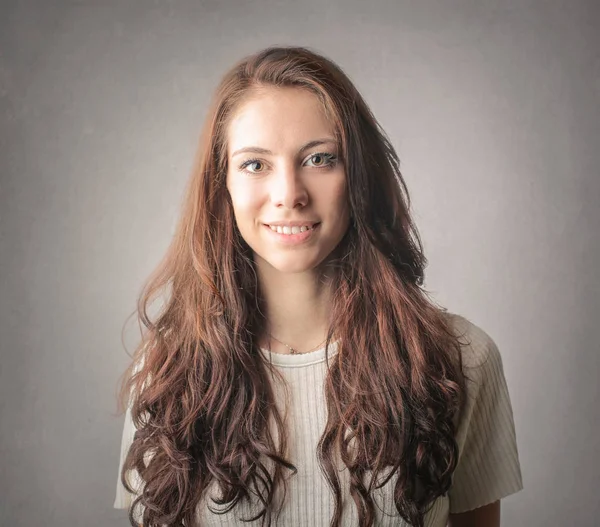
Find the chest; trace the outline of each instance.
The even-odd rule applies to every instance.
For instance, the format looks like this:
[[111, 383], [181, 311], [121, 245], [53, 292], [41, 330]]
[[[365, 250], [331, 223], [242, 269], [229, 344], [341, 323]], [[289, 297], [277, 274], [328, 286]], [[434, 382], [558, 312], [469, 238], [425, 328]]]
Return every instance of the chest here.
[[[294, 526], [327, 527], [334, 514], [335, 504], [334, 496], [321, 469], [316, 455], [318, 442], [326, 424], [326, 409], [324, 399], [321, 394], [323, 378], [306, 370], [308, 378], [299, 380], [297, 375], [288, 384], [288, 394], [282, 387], [276, 388], [280, 411], [288, 411], [287, 422], [288, 428], [289, 460], [297, 467], [297, 473], [289, 478], [285, 500], [280, 492], [277, 498], [283, 502], [279, 519], [272, 524], [279, 526]], [[260, 519], [254, 522], [244, 523], [241, 519], [253, 517], [262, 507], [240, 502], [232, 511], [221, 515], [211, 512], [208, 507], [219, 510], [218, 506], [205, 497], [198, 509], [201, 527], [229, 527], [245, 525], [251, 526], [260, 525]], [[397, 513], [393, 498], [393, 490], [396, 478], [392, 477], [386, 484], [372, 493], [376, 511], [375, 527], [410, 527]], [[350, 484], [349, 474], [345, 467], [338, 474], [343, 495], [342, 526], [358, 526], [358, 511], [349, 492]], [[430, 527], [445, 527], [448, 519], [449, 501], [447, 497], [439, 497], [425, 517], [425, 526]], [[218, 488], [213, 484], [206, 496], [219, 496]], [[314, 390], [306, 389], [313, 386]]]

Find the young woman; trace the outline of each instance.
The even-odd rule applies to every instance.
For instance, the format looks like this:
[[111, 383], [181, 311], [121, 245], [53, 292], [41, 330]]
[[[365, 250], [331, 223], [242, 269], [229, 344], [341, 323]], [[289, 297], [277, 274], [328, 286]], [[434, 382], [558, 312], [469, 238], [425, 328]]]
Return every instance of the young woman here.
[[[422, 287], [426, 259], [409, 211], [409, 199], [395, 151], [353, 84], [335, 63], [305, 48], [273, 47], [242, 60], [224, 77], [210, 109], [179, 224], [167, 255], [144, 289], [137, 310], [146, 330], [122, 385], [122, 404], [127, 406], [115, 507], [128, 508], [131, 525], [204, 527], [243, 525], [335, 526], [424, 526], [499, 525], [500, 499], [523, 488], [512, 411], [499, 350], [492, 339], [475, 324], [434, 304]], [[170, 294], [158, 314], [150, 319], [147, 304], [165, 290]]]

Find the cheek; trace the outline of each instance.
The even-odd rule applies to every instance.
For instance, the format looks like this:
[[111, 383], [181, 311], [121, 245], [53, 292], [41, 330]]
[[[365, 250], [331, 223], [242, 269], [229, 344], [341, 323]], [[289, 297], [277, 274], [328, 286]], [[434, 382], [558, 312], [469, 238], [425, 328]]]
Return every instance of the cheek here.
[[228, 189], [236, 218], [239, 219], [255, 215], [260, 201], [260, 197], [256, 189], [248, 185], [235, 184], [228, 186]]
[[332, 201], [342, 208], [349, 206], [349, 197], [347, 183], [345, 177], [343, 180], [338, 182], [334, 187], [332, 187], [329, 195], [332, 197]]

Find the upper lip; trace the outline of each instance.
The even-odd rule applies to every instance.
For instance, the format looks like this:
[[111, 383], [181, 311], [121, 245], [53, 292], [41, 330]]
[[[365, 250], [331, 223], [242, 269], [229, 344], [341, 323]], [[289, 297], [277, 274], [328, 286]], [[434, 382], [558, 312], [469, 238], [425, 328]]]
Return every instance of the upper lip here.
[[299, 221], [280, 221], [266, 222], [265, 225], [270, 226], [287, 226], [291, 227], [296, 226], [307, 226], [311, 227], [320, 222], [309, 220], [301, 220]]

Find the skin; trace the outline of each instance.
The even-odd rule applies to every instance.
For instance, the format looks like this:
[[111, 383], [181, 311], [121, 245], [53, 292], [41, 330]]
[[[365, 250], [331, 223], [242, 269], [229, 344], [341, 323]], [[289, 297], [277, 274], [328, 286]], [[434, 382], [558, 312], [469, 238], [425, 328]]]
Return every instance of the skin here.
[[[328, 326], [328, 307], [331, 294], [327, 266], [328, 258], [343, 237], [349, 225], [349, 211], [346, 174], [342, 161], [331, 158], [338, 155], [333, 126], [327, 119], [316, 95], [301, 88], [265, 87], [243, 102], [234, 114], [227, 129], [228, 160], [227, 185], [239, 231], [252, 250], [260, 284], [266, 299], [268, 324], [272, 335], [302, 352], [317, 346], [325, 339]], [[305, 243], [294, 246], [279, 244], [264, 223], [289, 220], [318, 221], [320, 225]], [[270, 344], [274, 352], [289, 353], [288, 349], [273, 340]], [[271, 153], [239, 151], [254, 147], [269, 150]], [[302, 150], [307, 143], [323, 139], [324, 143]], [[244, 168], [239, 165], [256, 160]]]
[[448, 527], [500, 527], [500, 519], [501, 503], [499, 499], [498, 501], [476, 509], [462, 513], [449, 515]]

